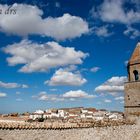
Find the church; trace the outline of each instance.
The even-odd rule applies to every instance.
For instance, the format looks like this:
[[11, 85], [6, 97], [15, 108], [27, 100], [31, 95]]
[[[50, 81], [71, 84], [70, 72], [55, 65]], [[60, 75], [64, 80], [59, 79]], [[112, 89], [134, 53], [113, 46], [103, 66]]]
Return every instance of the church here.
[[136, 46], [136, 47], [129, 61], [127, 66], [128, 78], [128, 82], [126, 82], [124, 86], [125, 92], [124, 90], [125, 94], [124, 100], [125, 100], [124, 106], [125, 116], [128, 119], [133, 119], [137, 117], [138, 116], [140, 116], [140, 44], [139, 42]]

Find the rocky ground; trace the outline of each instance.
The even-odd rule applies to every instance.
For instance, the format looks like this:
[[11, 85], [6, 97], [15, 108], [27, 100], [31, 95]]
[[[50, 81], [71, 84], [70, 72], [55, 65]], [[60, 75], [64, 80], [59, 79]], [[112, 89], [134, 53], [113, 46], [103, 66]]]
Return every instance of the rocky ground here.
[[92, 139], [97, 140], [140, 140], [140, 123], [136, 124], [138, 125], [125, 125], [121, 126], [103, 127], [87, 128], [79, 129], [75, 129], [57, 130], [0, 130], [0, 140], [40, 140], [94, 140]]

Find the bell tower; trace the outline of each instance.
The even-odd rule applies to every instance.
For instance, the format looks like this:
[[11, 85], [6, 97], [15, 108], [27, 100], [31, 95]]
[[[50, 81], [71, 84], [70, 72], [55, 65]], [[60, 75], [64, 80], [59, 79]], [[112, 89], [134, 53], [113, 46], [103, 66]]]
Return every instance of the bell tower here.
[[126, 82], [124, 88], [125, 86], [125, 106], [124, 104], [125, 114], [126, 118], [127, 118], [131, 119], [136, 117], [139, 116], [140, 116], [140, 44], [139, 42], [136, 46], [136, 47], [128, 63], [127, 69], [128, 75], [128, 82]]

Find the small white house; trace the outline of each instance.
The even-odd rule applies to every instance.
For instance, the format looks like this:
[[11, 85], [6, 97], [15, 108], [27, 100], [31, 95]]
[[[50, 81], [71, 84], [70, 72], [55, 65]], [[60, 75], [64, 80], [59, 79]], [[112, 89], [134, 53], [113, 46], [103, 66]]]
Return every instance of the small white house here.
[[52, 112], [51, 114], [51, 118], [59, 118], [59, 114], [55, 113]]
[[60, 117], [64, 118], [65, 117], [65, 113], [64, 110], [58, 110], [59, 117]]
[[29, 117], [29, 118], [33, 120], [38, 119], [43, 117], [43, 114], [32, 113]]
[[34, 113], [40, 114], [44, 114], [44, 111], [40, 110], [36, 110]]
[[111, 114], [111, 116], [110, 114], [108, 118], [113, 120], [117, 120], [117, 118], [118, 118], [116, 114]]
[[122, 114], [117, 113], [113, 113], [111, 114], [110, 114], [108, 118], [114, 120], [116, 120], [123, 119], [123, 118]]
[[47, 113], [47, 112], [43, 114], [43, 117], [44, 119], [51, 118], [51, 113]]
[[69, 118], [74, 118], [78, 117], [78, 115], [73, 113], [69, 113], [69, 117], [68, 115]]
[[98, 111], [98, 112], [93, 113], [93, 119], [99, 121], [99, 120], [103, 120], [105, 116], [103, 112]]
[[93, 119], [97, 121], [102, 120], [105, 118], [102, 116], [95, 115], [97, 116], [93, 116]]
[[44, 111], [40, 110], [36, 110], [34, 113], [30, 114], [29, 118], [34, 120], [39, 118], [43, 118]]
[[89, 111], [85, 109], [82, 109], [81, 112], [83, 113], [87, 113]]
[[80, 116], [82, 119], [86, 118], [86, 115], [85, 114], [81, 114]]
[[85, 118], [86, 117], [88, 119], [93, 119], [93, 115], [89, 114], [86, 114]]

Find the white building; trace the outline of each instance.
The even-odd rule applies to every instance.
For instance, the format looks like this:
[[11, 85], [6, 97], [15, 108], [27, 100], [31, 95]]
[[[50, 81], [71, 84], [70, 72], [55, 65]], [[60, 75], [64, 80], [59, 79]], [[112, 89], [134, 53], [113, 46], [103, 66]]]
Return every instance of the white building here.
[[64, 118], [65, 117], [65, 113], [64, 110], [58, 110], [59, 117], [60, 117]]
[[51, 115], [51, 113], [47, 113], [47, 112], [43, 114], [43, 118], [45, 119], [53, 117]]
[[29, 117], [30, 119], [35, 120], [41, 118], [43, 118], [43, 114], [32, 113]]
[[82, 114], [85, 113], [89, 112], [87, 111], [89, 110], [83, 109], [81, 110]]
[[99, 111], [94, 113], [93, 114], [93, 119], [99, 121], [99, 120], [103, 120], [105, 116], [105, 112], [101, 111]]
[[80, 116], [82, 119], [86, 118], [86, 115], [85, 114], [81, 114]]
[[30, 114], [29, 118], [33, 120], [41, 118], [43, 118], [44, 111], [40, 110], [36, 110], [34, 113]]
[[116, 120], [123, 119], [123, 115], [118, 113], [113, 113], [109, 115], [108, 118], [114, 120]]
[[51, 118], [59, 118], [59, 114], [52, 112], [51, 114]]
[[93, 119], [93, 115], [91, 114], [87, 114], [84, 116], [88, 119]]

